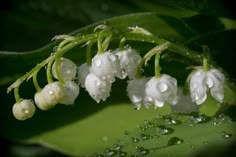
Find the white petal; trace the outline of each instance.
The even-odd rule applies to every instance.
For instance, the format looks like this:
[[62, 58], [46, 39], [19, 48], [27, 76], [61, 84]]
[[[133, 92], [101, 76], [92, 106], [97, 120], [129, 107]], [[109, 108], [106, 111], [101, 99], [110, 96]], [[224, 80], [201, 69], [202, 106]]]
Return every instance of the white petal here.
[[208, 85], [210, 89], [211, 93], [211, 94], [217, 101], [222, 102], [224, 97], [224, 76], [221, 72], [216, 69], [212, 69], [208, 72], [207, 77], [207, 79], [212, 81], [213, 82], [211, 87]]
[[202, 104], [206, 99], [207, 97], [207, 89], [205, 84], [204, 81], [206, 78], [206, 72], [205, 72], [201, 69], [199, 69], [195, 71], [191, 74], [190, 81], [190, 87], [191, 97], [193, 102], [196, 102], [197, 106], [198, 105]]
[[120, 76], [121, 74], [121, 70], [120, 66], [119, 61], [115, 55], [109, 52], [106, 52], [102, 54], [97, 54], [92, 60], [91, 72], [101, 79], [109, 81], [111, 83], [115, 81], [115, 76]]
[[71, 81], [67, 81], [66, 83], [65, 81], [64, 88], [64, 93], [65, 93], [63, 98], [59, 103], [67, 105], [71, 105], [74, 104], [75, 99], [78, 97], [79, 93], [79, 87], [75, 82]]
[[47, 110], [53, 107], [57, 104], [63, 99], [64, 95], [64, 87], [60, 84], [62, 83], [57, 82], [53, 82], [53, 83], [47, 85], [40, 91], [36, 93], [34, 98], [35, 102], [35, 103], [39, 108], [43, 110]]
[[89, 74], [88, 75], [85, 80], [85, 87], [91, 97], [98, 103], [102, 100], [105, 101], [110, 95], [111, 87], [111, 83], [106, 81], [102, 80], [95, 75], [96, 74], [91, 73]]
[[119, 57], [120, 63], [121, 68], [125, 70], [124, 71], [122, 75], [121, 79], [124, 79], [127, 75], [131, 79], [135, 78], [136, 73], [138, 65], [139, 64], [141, 60], [141, 57], [134, 49], [128, 48], [124, 49], [117, 49], [115, 52], [118, 57]]
[[81, 87], [85, 88], [85, 80], [87, 76], [90, 72], [90, 66], [86, 63], [81, 65], [80, 65], [78, 69], [78, 78], [81, 85]]
[[145, 96], [145, 90], [144, 92], [145, 85], [148, 80], [148, 78], [144, 77], [143, 78], [131, 80], [132, 81], [128, 81], [127, 92], [130, 99], [133, 104], [138, 108], [140, 108], [140, 104], [142, 104]]
[[23, 99], [25, 100], [21, 100], [20, 102], [14, 104], [12, 109], [14, 117], [19, 120], [25, 120], [32, 117], [34, 115], [35, 111], [35, 107], [32, 101], [33, 100], [29, 100]]
[[[60, 65], [60, 69], [59, 67], [61, 74], [61, 76], [64, 81], [71, 80], [72, 80], [76, 77], [77, 71], [77, 67], [75, 63], [70, 60], [66, 58], [61, 58]], [[55, 78], [58, 79], [58, 76], [56, 74], [56, 69], [55, 62], [52, 67], [52, 73]]]

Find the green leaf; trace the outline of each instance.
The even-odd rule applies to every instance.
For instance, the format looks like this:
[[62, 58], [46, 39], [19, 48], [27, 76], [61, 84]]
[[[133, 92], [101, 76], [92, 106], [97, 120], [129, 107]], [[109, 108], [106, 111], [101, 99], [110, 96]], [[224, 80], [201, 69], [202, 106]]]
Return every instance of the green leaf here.
[[[44, 47], [34, 51], [22, 53], [4, 52], [0, 52], [0, 60], [3, 67], [8, 67], [2, 70], [0, 78], [2, 87], [1, 92], [2, 104], [1, 109], [2, 113], [0, 116], [2, 129], [0, 130], [1, 136], [14, 140], [30, 143], [39, 143], [55, 149], [64, 153], [77, 156], [90, 154], [92, 152], [101, 152], [107, 147], [117, 142], [123, 135], [124, 131], [130, 131], [134, 129], [141, 120], [154, 118], [155, 116], [168, 113], [168, 109], [165, 111], [150, 109], [149, 110], [143, 109], [139, 111], [134, 110], [125, 93], [126, 81], [118, 81], [113, 87], [112, 95], [106, 103], [97, 104], [89, 97], [87, 93], [82, 92], [73, 107], [58, 105], [52, 110], [45, 112], [38, 110], [35, 116], [31, 119], [24, 122], [20, 122], [14, 119], [11, 112], [11, 109], [14, 102], [12, 95], [5, 95], [6, 86], [14, 79], [32, 68], [39, 62], [43, 60], [53, 52], [53, 48], [58, 42], [54, 42]], [[190, 48], [200, 49], [201, 44], [206, 44], [216, 52], [223, 52], [227, 59], [235, 49], [235, 45], [232, 41], [222, 44], [214, 44], [212, 37], [216, 40], [223, 36], [227, 39], [232, 39], [235, 35], [235, 21], [229, 19], [225, 19], [208, 16], [206, 19], [213, 21], [215, 25], [211, 25], [204, 30], [201, 25], [195, 26], [196, 20], [202, 23], [204, 16], [199, 15], [201, 18], [195, 16], [182, 18], [177, 18], [173, 16], [161, 15], [150, 13], [138, 13], [114, 18], [102, 21], [98, 23], [81, 29], [71, 34], [84, 33], [91, 33], [96, 25], [105, 23], [122, 32], [127, 31], [129, 26], [137, 26], [142, 27], [154, 34], [171, 41], [178, 43], [186, 43]], [[220, 134], [219, 130], [224, 131], [231, 132], [232, 123], [213, 126], [207, 128], [204, 124], [191, 128], [184, 121], [182, 125], [176, 126], [174, 136], [183, 138], [185, 142], [191, 137], [199, 133], [199, 135], [193, 139], [193, 144], [200, 145], [203, 140], [210, 141], [218, 140]], [[163, 62], [163, 72], [170, 74], [183, 80], [189, 74], [183, 69], [189, 65], [174, 62]], [[77, 63], [81, 65], [85, 60], [84, 48], [79, 47], [70, 51], [67, 56]], [[161, 149], [160, 154], [164, 154], [170, 152], [191, 151], [188, 145], [182, 144], [177, 146], [173, 146]], [[127, 42], [133, 47], [139, 50], [142, 55], [155, 44], [135, 42]], [[21, 94], [25, 97], [33, 97], [34, 90], [30, 81], [21, 87]], [[228, 85], [225, 95], [228, 97], [226, 103], [235, 103], [235, 91]], [[164, 140], [157, 140], [161, 146], [166, 145], [169, 136], [165, 136]], [[230, 62], [223, 68], [230, 72]], [[117, 43], [113, 42], [110, 48], [117, 48]], [[220, 56], [217, 60], [217, 55], [213, 54], [216, 58], [217, 63], [222, 60]], [[152, 75], [152, 68], [149, 66], [148, 74]], [[40, 73], [39, 78], [45, 78], [45, 75]], [[41, 79], [41, 84], [45, 84], [45, 80]], [[209, 137], [205, 138], [205, 134], [209, 134]], [[132, 148], [126, 150], [132, 152]], [[124, 138], [125, 142], [130, 139]], [[224, 51], [227, 46], [227, 52]], [[198, 140], [197, 137], [202, 137]]]

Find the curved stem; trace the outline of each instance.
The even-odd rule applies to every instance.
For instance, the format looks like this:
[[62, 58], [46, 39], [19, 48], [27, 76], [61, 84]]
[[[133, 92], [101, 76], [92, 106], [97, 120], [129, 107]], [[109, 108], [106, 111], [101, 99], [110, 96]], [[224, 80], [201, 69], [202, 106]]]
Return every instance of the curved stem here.
[[123, 49], [125, 46], [126, 38], [124, 37], [120, 40], [119, 47], [121, 49]]
[[37, 92], [41, 90], [41, 87], [39, 85], [37, 80], [37, 76], [38, 72], [36, 71], [33, 75], [33, 83], [37, 91]]
[[19, 87], [15, 87], [17, 88], [14, 88], [14, 96], [17, 104], [21, 99], [19, 93]]
[[47, 79], [48, 83], [52, 83], [53, 81], [51, 72], [52, 68], [52, 64], [54, 60], [52, 59], [48, 62], [47, 67], [47, 72], [46, 70]]
[[145, 54], [145, 55], [142, 59], [138, 66], [137, 70], [136, 75], [137, 78], [141, 77], [143, 64], [145, 64], [146, 65], [148, 61], [149, 61], [152, 56], [165, 50], [169, 47], [170, 43], [168, 42], [166, 42], [160, 45], [155, 46], [155, 47]]
[[57, 78], [60, 83], [64, 84], [64, 81], [62, 77], [60, 69], [61, 59], [62, 56], [56, 56], [55, 63], [55, 70]]
[[89, 65], [91, 65], [91, 49], [93, 45], [95, 42], [96, 41], [90, 41], [89, 40], [88, 45], [86, 49], [86, 63]]
[[160, 53], [156, 53], [155, 60], [155, 77], [158, 78], [160, 77], [160, 73], [161, 69], [160, 64]]

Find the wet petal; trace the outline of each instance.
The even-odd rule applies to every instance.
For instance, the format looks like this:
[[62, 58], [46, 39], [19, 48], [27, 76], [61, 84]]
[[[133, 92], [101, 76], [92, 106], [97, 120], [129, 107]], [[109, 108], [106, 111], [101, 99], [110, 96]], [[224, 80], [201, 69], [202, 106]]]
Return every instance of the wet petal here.
[[87, 76], [90, 72], [90, 65], [87, 65], [87, 63], [83, 63], [85, 64], [80, 65], [78, 69], [78, 76], [79, 82], [81, 86], [81, 87], [85, 88], [85, 80]]

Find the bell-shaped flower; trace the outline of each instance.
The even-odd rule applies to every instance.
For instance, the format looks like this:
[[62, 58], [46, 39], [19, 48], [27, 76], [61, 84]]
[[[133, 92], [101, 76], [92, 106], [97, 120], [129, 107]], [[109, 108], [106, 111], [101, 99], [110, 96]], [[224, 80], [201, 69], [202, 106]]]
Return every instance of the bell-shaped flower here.
[[89, 74], [88, 74], [85, 80], [85, 87], [91, 97], [98, 103], [102, 100], [105, 101], [110, 95], [111, 87], [111, 83], [105, 80], [103, 80], [96, 76], [95, 74], [91, 73]]
[[128, 75], [129, 79], [134, 79], [137, 71], [137, 68], [142, 58], [141, 57], [137, 52], [136, 50], [130, 48], [126, 48], [124, 49], [119, 49], [115, 50], [115, 53], [118, 57], [120, 62], [120, 66], [123, 70], [122, 72], [122, 76], [119, 78], [123, 79], [127, 77]]
[[67, 105], [71, 105], [74, 104], [75, 99], [78, 97], [80, 89], [78, 85], [73, 81], [67, 81], [66, 83], [65, 81], [64, 88], [64, 96], [63, 98], [59, 103]]
[[213, 97], [219, 102], [222, 102], [224, 97], [224, 76], [219, 70], [215, 69], [210, 69], [209, 71], [205, 71], [201, 68], [199, 68], [193, 72], [192, 73], [190, 76], [190, 90], [192, 101], [194, 102], [198, 105], [202, 104], [207, 98], [207, 92], [209, 88], [210, 90], [210, 92]]
[[87, 64], [87, 63], [83, 63], [85, 64], [80, 65], [78, 69], [78, 76], [79, 82], [81, 86], [81, 87], [85, 88], [85, 80], [87, 76], [90, 72], [90, 65]]
[[127, 92], [127, 93], [129, 97], [129, 98], [133, 104], [134, 104], [137, 109], [139, 109], [144, 102], [145, 94], [145, 86], [146, 82], [150, 79], [149, 78], [143, 77], [142, 78], [138, 78], [128, 81]]
[[146, 97], [145, 98], [145, 103], [146, 107], [149, 107], [150, 104], [154, 104], [156, 109], [157, 106], [158, 107], [162, 107], [166, 100], [169, 104], [174, 105], [176, 105], [178, 101], [177, 94], [177, 81], [176, 79], [169, 76], [170, 75], [162, 74], [161, 77], [157, 78], [158, 77], [153, 77], [146, 83], [145, 90]]
[[[65, 81], [72, 80], [76, 77], [77, 71], [77, 67], [75, 63], [70, 60], [66, 58], [61, 58], [60, 62], [60, 66], [59, 68], [61, 75], [62, 79]], [[52, 73], [55, 78], [58, 79], [58, 77], [56, 73], [56, 67], [55, 62], [52, 67]]]
[[34, 97], [35, 103], [41, 110], [47, 110], [53, 107], [61, 101], [64, 97], [64, 88], [62, 84], [58, 82], [54, 82], [47, 85], [40, 91], [36, 93]]
[[118, 57], [117, 57], [113, 54], [109, 52], [105, 52], [105, 53], [95, 55], [93, 59], [92, 58], [91, 72], [101, 79], [104, 80], [105, 80], [111, 83], [115, 81], [115, 77], [117, 76], [121, 76], [121, 70], [119, 62]]
[[35, 108], [34, 104], [32, 100], [22, 99], [24, 100], [21, 100], [17, 103], [14, 104], [12, 109], [13, 115], [14, 115], [16, 119], [21, 120], [25, 120], [32, 117], [33, 116], [35, 112]]

